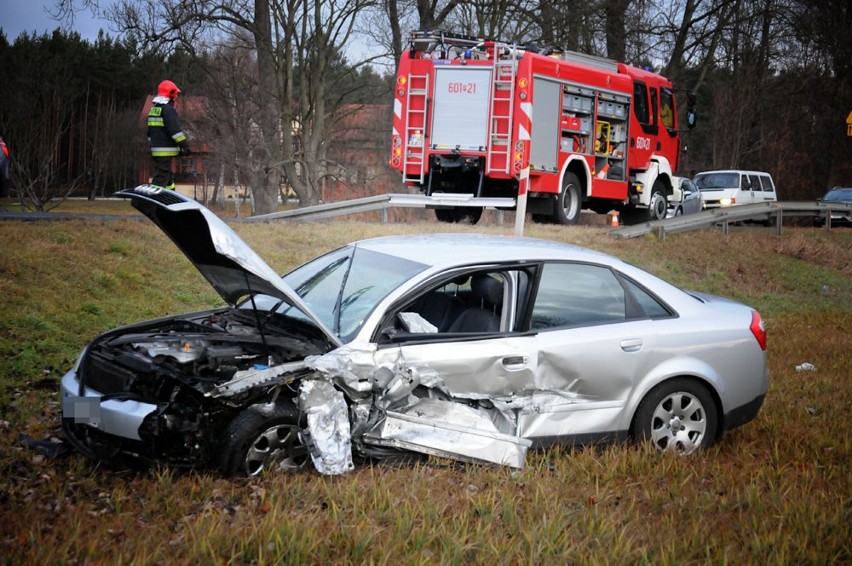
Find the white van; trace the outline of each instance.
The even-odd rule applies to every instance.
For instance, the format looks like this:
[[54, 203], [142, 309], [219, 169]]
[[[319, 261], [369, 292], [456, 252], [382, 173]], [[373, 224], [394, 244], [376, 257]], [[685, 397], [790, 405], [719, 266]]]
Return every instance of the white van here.
[[771, 201], [777, 201], [776, 191], [771, 177], [767, 172], [736, 170], [720, 170], [703, 172], [696, 175], [693, 180], [701, 192], [705, 208], [714, 208]]

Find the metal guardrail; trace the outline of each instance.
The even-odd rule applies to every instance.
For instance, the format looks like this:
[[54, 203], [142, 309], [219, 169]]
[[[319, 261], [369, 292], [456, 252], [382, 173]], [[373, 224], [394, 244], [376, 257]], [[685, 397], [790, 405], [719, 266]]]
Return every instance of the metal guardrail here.
[[[782, 202], [768, 202], [711, 209], [695, 214], [680, 216], [612, 229], [611, 234], [618, 237], [633, 238], [652, 233], [663, 240], [667, 235], [700, 229], [709, 229], [719, 227], [725, 235], [733, 224], [745, 221], [763, 222], [774, 227], [779, 236], [782, 232], [784, 217], [799, 216], [824, 216], [827, 220], [826, 225], [830, 227], [831, 212], [852, 213], [852, 205], [840, 203], [825, 203], [813, 201], [786, 201]], [[317, 205], [245, 218], [242, 222], [261, 222], [273, 220], [315, 221], [345, 215], [380, 210], [382, 214], [382, 222], [387, 220], [387, 208], [394, 207], [427, 208], [456, 207], [489, 207], [501, 209], [514, 208], [516, 203], [514, 198], [475, 198], [473, 194], [462, 194], [438, 193], [428, 196], [417, 194], [403, 194], [392, 193]]]
[[412, 194], [400, 194], [393, 193], [317, 205], [290, 210], [254, 216], [244, 219], [245, 222], [277, 220], [282, 219], [308, 221], [319, 220], [344, 215], [377, 210], [382, 210], [384, 221], [387, 208], [394, 207], [425, 208], [456, 207], [480, 207], [511, 208], [515, 206], [515, 198], [475, 198], [473, 194], [464, 194], [436, 193], [431, 196]]
[[852, 213], [852, 205], [841, 203], [826, 203], [811, 201], [785, 201], [783, 202], [768, 202], [711, 209], [695, 214], [680, 216], [617, 228], [611, 232], [614, 237], [633, 238], [652, 233], [663, 240], [666, 235], [699, 229], [720, 228], [724, 234], [729, 233], [730, 226], [736, 223], [746, 221], [764, 222], [774, 227], [777, 235], [781, 235], [783, 227], [783, 217], [808, 216], [813, 217], [822, 216], [826, 218], [826, 227], [831, 228], [831, 212]]

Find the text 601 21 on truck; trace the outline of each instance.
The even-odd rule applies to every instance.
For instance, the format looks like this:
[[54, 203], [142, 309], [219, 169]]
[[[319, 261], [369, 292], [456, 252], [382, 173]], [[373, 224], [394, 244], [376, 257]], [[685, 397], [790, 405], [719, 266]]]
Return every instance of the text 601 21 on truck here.
[[[476, 222], [482, 214], [481, 199], [489, 197], [526, 198], [526, 208], [536, 221], [575, 224], [583, 207], [602, 214], [618, 209], [628, 223], [665, 218], [668, 200], [673, 191], [680, 148], [677, 107], [673, 83], [658, 74], [606, 59], [569, 52], [556, 53], [441, 32], [413, 32], [409, 48], [400, 59], [396, 84], [390, 166], [402, 173], [404, 184], [419, 188], [428, 198], [462, 193], [472, 195], [465, 206], [435, 205], [437, 219], [449, 222]], [[695, 124], [694, 96], [688, 93], [687, 125]]]

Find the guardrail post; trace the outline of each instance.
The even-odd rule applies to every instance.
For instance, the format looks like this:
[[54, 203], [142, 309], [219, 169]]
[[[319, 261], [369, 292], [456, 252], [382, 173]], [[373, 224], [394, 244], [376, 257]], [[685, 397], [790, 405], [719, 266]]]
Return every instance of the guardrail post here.
[[775, 222], [776, 228], [776, 236], [782, 236], [783, 218], [783, 211], [779, 209], [776, 214], [776, 218]]

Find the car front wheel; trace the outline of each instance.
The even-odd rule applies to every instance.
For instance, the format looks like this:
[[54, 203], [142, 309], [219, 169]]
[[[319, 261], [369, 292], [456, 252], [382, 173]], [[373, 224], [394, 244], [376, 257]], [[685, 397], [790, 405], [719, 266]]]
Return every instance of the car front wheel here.
[[633, 439], [650, 441], [658, 450], [666, 452], [670, 451], [684, 455], [709, 446], [715, 441], [718, 425], [718, 419], [716, 406], [710, 393], [706, 387], [698, 382], [686, 379], [675, 379], [663, 383], [652, 389], [640, 404], [633, 421], [632, 432]]
[[289, 471], [302, 469], [310, 461], [309, 451], [302, 438], [298, 409], [291, 401], [279, 401], [269, 412], [258, 407], [250, 407], [238, 415], [227, 428], [221, 454], [221, 465], [224, 472], [230, 476], [237, 475], [256, 476], [270, 469]]
[[664, 186], [660, 182], [655, 182], [652, 195], [650, 200], [648, 213], [650, 221], [665, 219], [668, 207]]

